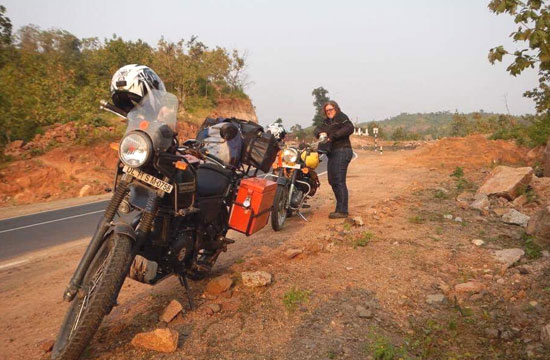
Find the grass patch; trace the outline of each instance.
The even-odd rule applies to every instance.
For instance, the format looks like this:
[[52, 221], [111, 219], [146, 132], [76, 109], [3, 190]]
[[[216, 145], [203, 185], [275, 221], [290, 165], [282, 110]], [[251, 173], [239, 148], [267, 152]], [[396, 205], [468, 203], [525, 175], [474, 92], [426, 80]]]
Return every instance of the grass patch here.
[[301, 290], [293, 287], [285, 293], [283, 299], [283, 303], [287, 311], [291, 312], [295, 310], [300, 304], [307, 303], [309, 300], [309, 296], [312, 291], [306, 290]]
[[522, 235], [522, 239], [524, 242], [524, 248], [526, 256], [530, 259], [537, 259], [541, 257], [542, 255], [542, 251], [541, 247], [537, 244], [535, 242], [536, 238], [527, 234], [528, 233], [523, 233]]
[[364, 247], [374, 238], [374, 234], [373, 233], [368, 231], [364, 231], [354, 240], [353, 244], [354, 248], [360, 247]]
[[425, 218], [419, 215], [416, 215], [408, 218], [409, 223], [418, 224], [423, 224], [425, 222]]
[[407, 354], [407, 353], [404, 347], [405, 346], [397, 347], [390, 342], [386, 337], [382, 336], [376, 336], [372, 343], [368, 343], [363, 346], [363, 354], [372, 356], [376, 360], [384, 360], [411, 359]]
[[449, 195], [445, 192], [441, 190], [436, 190], [434, 194], [434, 197], [437, 199], [448, 199], [449, 197]]

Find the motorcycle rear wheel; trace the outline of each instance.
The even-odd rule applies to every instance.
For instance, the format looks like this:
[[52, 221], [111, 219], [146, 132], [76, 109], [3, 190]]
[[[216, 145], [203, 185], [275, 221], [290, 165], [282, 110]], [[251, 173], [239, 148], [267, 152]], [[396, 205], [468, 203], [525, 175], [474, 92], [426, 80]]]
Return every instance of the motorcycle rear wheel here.
[[277, 231], [281, 230], [287, 217], [288, 213], [289, 191], [289, 187], [282, 185], [278, 185], [276, 191], [274, 199], [274, 205], [273, 209], [271, 213], [271, 223], [273, 231]]
[[130, 238], [124, 235], [111, 234], [105, 241], [94, 258], [86, 273], [80, 290], [70, 305], [60, 330], [52, 351], [52, 360], [77, 360], [95, 334], [105, 316], [109, 313], [116, 302], [117, 296], [126, 276], [125, 271], [131, 258], [131, 249], [132, 243]]

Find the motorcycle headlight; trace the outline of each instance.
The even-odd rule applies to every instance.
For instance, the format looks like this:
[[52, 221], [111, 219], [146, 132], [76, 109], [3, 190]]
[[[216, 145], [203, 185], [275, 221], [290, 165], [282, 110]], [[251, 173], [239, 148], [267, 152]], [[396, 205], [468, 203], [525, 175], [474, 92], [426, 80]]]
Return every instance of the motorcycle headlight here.
[[298, 152], [296, 149], [292, 148], [288, 148], [283, 151], [283, 161], [289, 163], [296, 163], [296, 162], [298, 158]]
[[124, 164], [130, 167], [139, 167], [146, 163], [149, 159], [152, 151], [152, 145], [148, 136], [139, 132], [128, 133], [121, 141], [119, 148], [119, 157]]

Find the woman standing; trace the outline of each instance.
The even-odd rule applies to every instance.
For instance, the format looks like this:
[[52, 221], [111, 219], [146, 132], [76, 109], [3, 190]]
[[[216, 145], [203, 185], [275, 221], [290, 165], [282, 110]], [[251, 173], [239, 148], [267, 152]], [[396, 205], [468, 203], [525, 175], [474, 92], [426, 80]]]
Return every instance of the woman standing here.
[[331, 100], [325, 104], [323, 108], [326, 116], [324, 123], [315, 129], [315, 134], [318, 139], [321, 136], [327, 136], [330, 147], [327, 154], [328, 158], [328, 180], [333, 190], [336, 200], [336, 207], [335, 211], [330, 213], [329, 218], [333, 219], [344, 218], [348, 217], [348, 190], [346, 184], [346, 178], [348, 166], [351, 161], [353, 154], [349, 137], [354, 132], [354, 127], [348, 116], [341, 111], [337, 103]]

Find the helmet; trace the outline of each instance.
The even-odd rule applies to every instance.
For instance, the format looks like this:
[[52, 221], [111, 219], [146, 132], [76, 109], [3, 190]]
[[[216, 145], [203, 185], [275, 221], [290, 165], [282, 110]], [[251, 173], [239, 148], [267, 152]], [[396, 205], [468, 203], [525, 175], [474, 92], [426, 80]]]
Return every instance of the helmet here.
[[[112, 100], [115, 106], [129, 113], [135, 105], [140, 103], [143, 98], [153, 89], [161, 91], [166, 91], [164, 84], [160, 78], [153, 70], [148, 67], [143, 65], [132, 64], [126, 65], [117, 70], [113, 76], [110, 89]], [[153, 108], [157, 108], [154, 103]], [[150, 100], [154, 102], [154, 98]]]
[[286, 131], [281, 123], [275, 122], [269, 125], [268, 126], [266, 132], [270, 133], [278, 140], [283, 140], [286, 135]]

